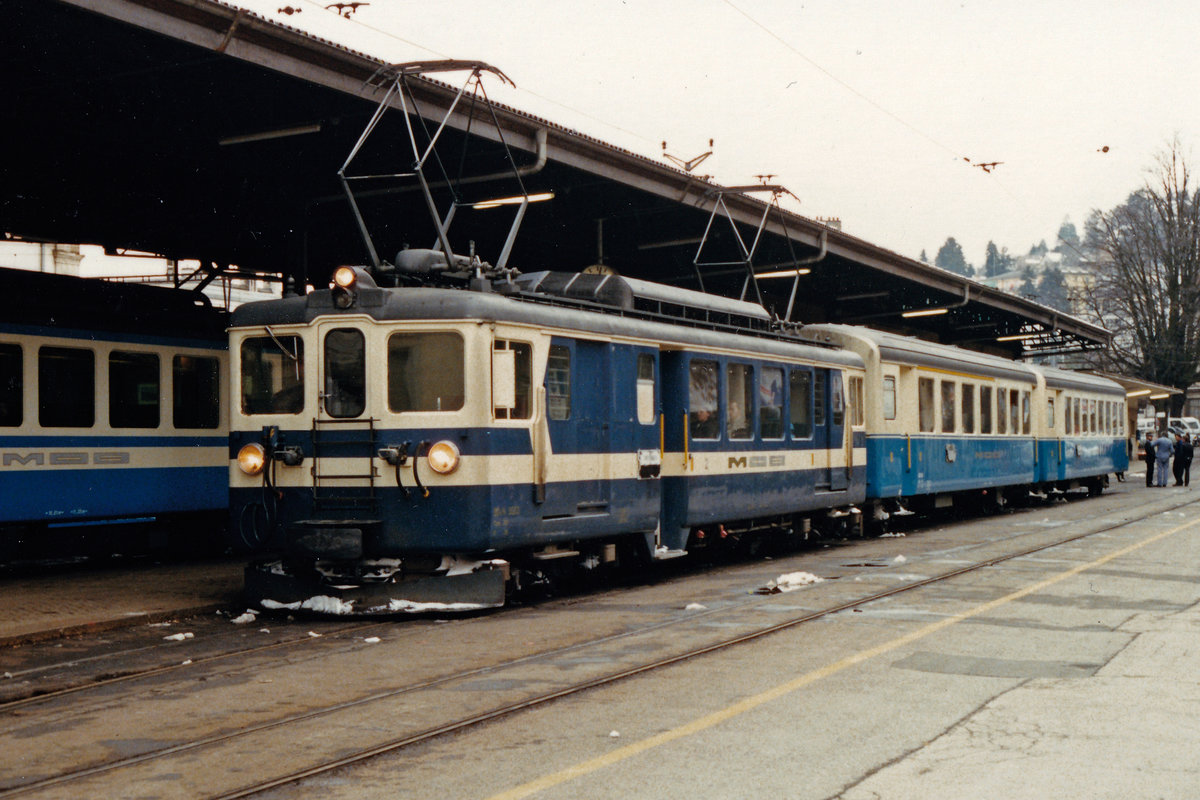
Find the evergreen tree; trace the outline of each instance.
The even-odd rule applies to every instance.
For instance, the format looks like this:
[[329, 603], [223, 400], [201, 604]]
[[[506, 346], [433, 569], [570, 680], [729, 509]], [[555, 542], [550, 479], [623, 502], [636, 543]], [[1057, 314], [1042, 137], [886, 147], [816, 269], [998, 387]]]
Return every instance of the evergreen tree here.
[[929, 263], [925, 248], [923, 248], [920, 253], [919, 260], [927, 265]]
[[938, 251], [934, 263], [939, 268], [965, 276], [969, 276], [974, 272], [966, 260], [962, 248], [953, 237], [949, 237]]
[[1057, 236], [1057, 244], [1053, 251], [1062, 254], [1062, 264], [1067, 265], [1075, 265], [1079, 263], [1080, 258], [1081, 240], [1075, 227], [1068, 217], [1063, 222], [1059, 229]]
[[1072, 309], [1068, 289], [1063, 272], [1057, 267], [1051, 267], [1044, 272], [1037, 286], [1038, 301], [1053, 308], [1070, 313]]
[[1018, 294], [1029, 299], [1038, 299], [1038, 291], [1035, 282], [1036, 275], [1032, 267], [1028, 265], [1023, 270], [1021, 274], [1023, 281], [1018, 290]]
[[1034, 256], [1044, 256], [1049, 250], [1044, 238], [1040, 243], [1031, 247], [1029, 255]]
[[984, 277], [995, 277], [1010, 271], [1013, 266], [1013, 259], [1006, 248], [998, 249], [993, 241], [989, 241], [987, 247], [984, 268]]

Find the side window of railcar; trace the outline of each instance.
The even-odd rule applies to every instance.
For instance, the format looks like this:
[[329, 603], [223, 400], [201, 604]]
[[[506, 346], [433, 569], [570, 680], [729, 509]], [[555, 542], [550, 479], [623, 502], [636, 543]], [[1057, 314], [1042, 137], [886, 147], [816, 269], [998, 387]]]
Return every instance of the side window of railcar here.
[[1064, 433], [1068, 435], [1072, 433], [1073, 429], [1072, 424], [1072, 413], [1071, 415], [1072, 402], [1070, 397], [1064, 397], [1063, 410]]
[[19, 344], [0, 344], [0, 426], [13, 427], [21, 425], [23, 418], [23, 352]]
[[108, 372], [109, 394], [109, 422], [113, 428], [158, 428], [160, 415], [160, 368], [158, 355], [153, 353], [128, 352], [112, 351], [109, 356]]
[[1055, 402], [1054, 398], [1047, 398], [1047, 427], [1051, 429], [1055, 428]]
[[298, 336], [267, 336], [247, 338], [241, 345], [241, 397], [242, 411], [247, 414], [297, 414], [304, 407], [304, 343]]
[[1095, 434], [1100, 432], [1097, 414], [1097, 402], [1094, 398], [1089, 401], [1089, 409], [1091, 425], [1090, 428], [1091, 432]]
[[814, 374], [813, 409], [813, 424], [816, 426], [821, 426], [826, 424], [826, 396], [827, 372], [818, 369]]
[[689, 436], [694, 439], [716, 439], [719, 435], [718, 395], [718, 381], [717, 362], [695, 359], [689, 363]]
[[464, 402], [464, 353], [462, 336], [453, 332], [393, 333], [388, 340], [387, 349], [388, 377], [388, 409], [393, 413], [461, 410]]
[[783, 377], [783, 369], [774, 367], [762, 367], [759, 374], [759, 434], [762, 439], [783, 439], [783, 422], [782, 415], [784, 394]]
[[956, 425], [955, 413], [956, 399], [956, 382], [942, 380], [941, 385], [941, 432], [946, 433], [951, 433], [955, 431]]
[[350, 418], [360, 416], [366, 409], [366, 368], [365, 337], [360, 330], [353, 328], [340, 328], [329, 331], [324, 338], [324, 391], [322, 397], [325, 412], [334, 418]]
[[883, 416], [885, 420], [892, 420], [896, 419], [896, 378], [892, 376], [883, 377], [883, 390], [882, 394], [883, 408]]
[[934, 432], [934, 381], [930, 378], [919, 378], [918, 383], [918, 398], [919, 432]]
[[1022, 430], [1023, 434], [1028, 435], [1031, 433], [1031, 394], [1028, 390], [1021, 393], [1021, 408]]
[[[513, 396], [504, 398], [504, 404], [493, 398], [495, 419], [529, 419], [531, 415], [532, 369], [532, 346], [527, 343], [496, 339], [493, 346], [493, 370], [494, 392], [497, 375], [497, 364], [511, 364]], [[511, 407], [507, 403], [508, 399], [513, 401]]]
[[547, 361], [546, 384], [547, 416], [553, 420], [566, 420], [570, 418], [571, 404], [571, 376], [570, 351], [568, 347], [561, 345], [551, 345]]
[[789, 410], [791, 434], [793, 439], [807, 439], [813, 436], [812, 409], [812, 374], [806, 370], [792, 370], [790, 374], [789, 385]]
[[652, 424], [656, 421], [655, 388], [656, 383], [655, 372], [655, 357], [650, 354], [638, 354], [637, 371], [636, 397], [638, 422], [642, 424]]
[[744, 364], [730, 363], [727, 367], [726, 375], [727, 383], [726, 412], [728, 436], [732, 439], [748, 439], [753, 437], [753, 367]]
[[851, 426], [861, 426], [865, 424], [865, 417], [863, 387], [864, 380], [861, 376], [851, 377], [848, 381], [848, 402], [850, 414], [850, 422]]
[[219, 426], [220, 412], [220, 362], [215, 358], [175, 355], [172, 363], [173, 383], [173, 426], [178, 429], [214, 429]]
[[830, 371], [831, 393], [831, 403], [832, 423], [836, 426], [841, 426], [844, 422], [844, 399], [842, 382], [843, 378], [843, 374], [839, 371]]
[[961, 397], [961, 414], [962, 432], [972, 435], [975, 431], [975, 385], [963, 383]]
[[980, 387], [980, 434], [991, 434], [993, 426], [993, 387], [989, 386]]
[[1008, 416], [1008, 389], [998, 387], [996, 390], [995, 407], [996, 411], [996, 433], [1000, 435], [1007, 435], [1008, 428], [1007, 424]]
[[1076, 397], [1071, 399], [1071, 412], [1073, 416], [1074, 424], [1074, 428], [1076, 435], [1082, 433], [1079, 397]]
[[39, 424], [43, 427], [91, 427], [95, 421], [95, 357], [93, 351], [84, 348], [40, 347], [38, 364]]
[[1021, 432], [1020, 423], [1020, 402], [1019, 398], [1020, 392], [1016, 389], [1009, 390], [1009, 430], [1012, 435], [1017, 435]]

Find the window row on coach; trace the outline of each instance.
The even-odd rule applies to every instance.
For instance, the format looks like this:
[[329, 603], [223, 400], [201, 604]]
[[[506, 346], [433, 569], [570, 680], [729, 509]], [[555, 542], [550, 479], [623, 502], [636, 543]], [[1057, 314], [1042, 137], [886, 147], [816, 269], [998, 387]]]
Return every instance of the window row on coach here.
[[77, 346], [68, 339], [53, 345], [27, 342], [0, 341], [0, 428], [39, 428], [160, 430], [217, 430], [221, 425], [221, 360], [213, 356], [177, 353], [148, 348], [122, 349], [117, 345]]

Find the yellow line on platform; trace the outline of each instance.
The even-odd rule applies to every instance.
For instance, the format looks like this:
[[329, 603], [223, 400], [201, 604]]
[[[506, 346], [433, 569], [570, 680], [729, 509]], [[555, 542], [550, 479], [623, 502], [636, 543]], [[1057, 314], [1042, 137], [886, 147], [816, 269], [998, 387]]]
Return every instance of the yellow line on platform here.
[[824, 667], [811, 671], [779, 685], [685, 724], [651, 737], [619, 748], [599, 756], [491, 796], [487, 800], [518, 800], [589, 774], [669, 743], [701, 732], [774, 701], [829, 676], [922, 639], [949, 627], [1040, 591], [1064, 580], [1107, 563], [1200, 523], [1196, 520], [1178, 526], [1113, 552], [1094, 561], [1070, 569], [997, 599], [923, 627], [874, 647], [866, 649]]

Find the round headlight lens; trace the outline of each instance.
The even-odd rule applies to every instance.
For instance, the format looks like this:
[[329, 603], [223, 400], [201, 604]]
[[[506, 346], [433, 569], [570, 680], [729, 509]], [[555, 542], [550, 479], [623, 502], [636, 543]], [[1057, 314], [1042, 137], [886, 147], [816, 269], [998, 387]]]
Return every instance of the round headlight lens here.
[[434, 472], [444, 475], [450, 474], [456, 470], [460, 461], [460, 455], [458, 447], [451, 441], [443, 440], [432, 445], [427, 455], [427, 459], [430, 467]]
[[264, 447], [257, 443], [248, 443], [238, 450], [237, 461], [239, 467], [245, 474], [253, 476], [259, 474], [263, 471], [266, 461], [266, 452]]
[[357, 276], [352, 268], [347, 266], [342, 266], [337, 269], [334, 274], [334, 281], [336, 285], [344, 289], [349, 289], [355, 284]]

